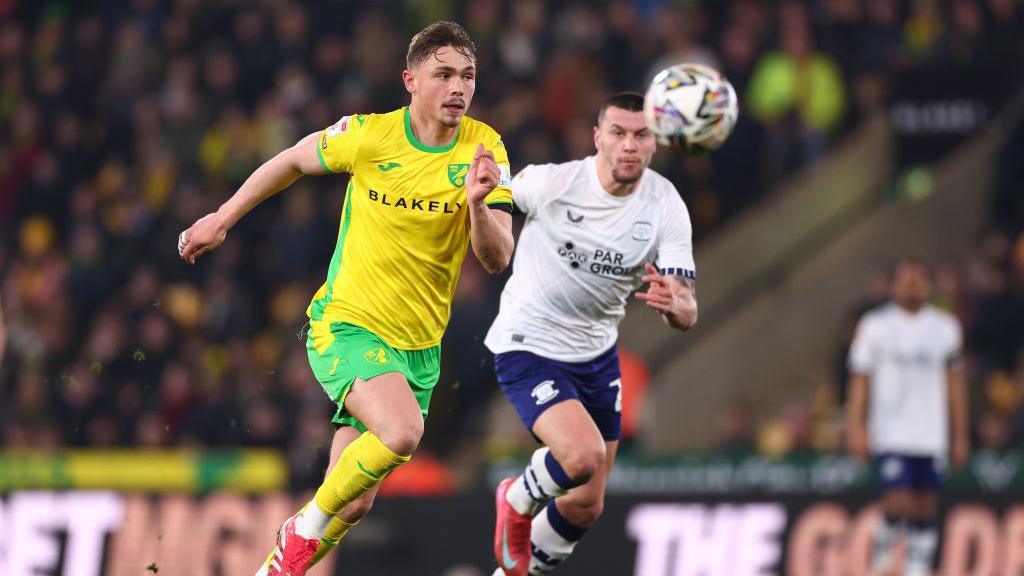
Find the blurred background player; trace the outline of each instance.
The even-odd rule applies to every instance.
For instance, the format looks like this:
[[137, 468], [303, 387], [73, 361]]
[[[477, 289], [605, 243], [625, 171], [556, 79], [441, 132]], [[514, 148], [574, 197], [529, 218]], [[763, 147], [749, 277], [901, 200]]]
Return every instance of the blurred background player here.
[[376, 486], [391, 470], [408, 461], [423, 435], [423, 422], [440, 370], [440, 342], [449, 318], [450, 305], [468, 240], [484, 268], [495, 274], [507, 266], [513, 249], [508, 159], [497, 132], [465, 115], [476, 88], [475, 45], [458, 23], [433, 23], [411, 39], [403, 81], [412, 98], [410, 106], [389, 113], [346, 116], [320, 133], [310, 134], [260, 167], [218, 211], [202, 218], [180, 236], [179, 253], [189, 263], [223, 243], [228, 230], [253, 207], [306, 174], [351, 173], [338, 238], [326, 281], [309, 304], [308, 359], [316, 377], [338, 408], [334, 420], [336, 428], [327, 476], [311, 502], [282, 525], [275, 548], [259, 573], [299, 576], [328, 551], [368, 511]]
[[876, 531], [872, 568], [874, 575], [888, 574], [892, 568], [892, 550], [905, 532], [908, 545], [906, 576], [923, 576], [930, 573], [937, 542], [938, 491], [948, 452], [955, 467], [963, 466], [969, 458], [968, 409], [961, 359], [962, 332], [956, 317], [930, 305], [931, 291], [930, 271], [923, 261], [905, 257], [894, 266], [890, 302], [862, 316], [848, 357], [851, 376], [847, 416], [849, 452], [863, 461], [872, 455], [882, 487], [882, 518]]
[[523, 475], [502, 481], [496, 493], [497, 519], [494, 546], [500, 570], [509, 575], [547, 574], [572, 553], [574, 546], [601, 514], [605, 489], [621, 434], [621, 381], [616, 339], [628, 296], [643, 283], [650, 283], [647, 291], [636, 294], [671, 327], [686, 331], [697, 321], [690, 220], [686, 206], [672, 183], [647, 167], [656, 148], [655, 137], [644, 123], [642, 95], [621, 92], [602, 103], [593, 135], [597, 155], [560, 164], [530, 165], [518, 173], [512, 184], [513, 200], [527, 216], [511, 276], [502, 294], [500, 310], [486, 337], [486, 345], [494, 353], [497, 379], [528, 430], [545, 446], [535, 451]]

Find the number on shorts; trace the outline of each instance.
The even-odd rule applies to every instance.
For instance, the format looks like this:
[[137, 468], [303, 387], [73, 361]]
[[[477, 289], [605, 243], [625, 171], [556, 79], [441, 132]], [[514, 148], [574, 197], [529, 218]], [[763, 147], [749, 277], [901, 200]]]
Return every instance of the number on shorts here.
[[621, 413], [622, 409], [622, 392], [621, 379], [616, 379], [608, 385], [617, 389], [617, 392], [615, 404], [615, 411]]

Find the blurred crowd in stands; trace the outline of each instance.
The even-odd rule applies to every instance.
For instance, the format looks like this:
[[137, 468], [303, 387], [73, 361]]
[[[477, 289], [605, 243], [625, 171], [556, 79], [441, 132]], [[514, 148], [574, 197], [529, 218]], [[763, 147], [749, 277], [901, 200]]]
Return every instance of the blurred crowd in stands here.
[[[287, 448], [297, 470], [313, 470], [309, 463], [330, 434], [330, 405], [311, 376], [299, 336], [307, 301], [323, 280], [336, 233], [344, 183], [340, 177], [306, 178], [241, 220], [220, 249], [190, 268], [177, 259], [177, 233], [224, 201], [262, 160], [347, 113], [388, 111], [408, 102], [399, 78], [409, 36], [436, 18], [456, 18], [477, 42], [480, 72], [471, 115], [492, 124], [503, 136], [515, 169], [534, 162], [557, 162], [590, 154], [596, 105], [614, 90], [640, 90], [660, 67], [686, 60], [716, 65], [732, 80], [741, 98], [741, 121], [724, 149], [706, 158], [659, 152], [654, 166], [673, 180], [689, 205], [698, 239], [756, 200], [786, 175], [814, 163], [844, 134], [884, 105], [890, 78], [905, 68], [937, 64], [967, 67], [1021, 53], [1022, 9], [1015, 0], [832, 0], [809, 2], [612, 0], [608, 2], [517, 0], [346, 2], [338, 0], [98, 0], [94, 2], [8, 0], [0, 4], [0, 228], [0, 289], [7, 344], [0, 366], [0, 445], [9, 447], [112, 446], [270, 446]], [[468, 257], [445, 344], [444, 373], [433, 403], [426, 447], [444, 453], [479, 427], [479, 405], [497, 390], [481, 338], [494, 315], [503, 278], [490, 278]], [[984, 312], [995, 298], [1021, 305], [1024, 286], [1024, 242], [1009, 228], [984, 245], [975, 260], [940, 267], [940, 289], [964, 314], [982, 354], [988, 399], [1006, 399], [1012, 378], [1022, 379], [1017, 342], [1010, 343]], [[1002, 400], [992, 404], [981, 441], [1021, 428]]]

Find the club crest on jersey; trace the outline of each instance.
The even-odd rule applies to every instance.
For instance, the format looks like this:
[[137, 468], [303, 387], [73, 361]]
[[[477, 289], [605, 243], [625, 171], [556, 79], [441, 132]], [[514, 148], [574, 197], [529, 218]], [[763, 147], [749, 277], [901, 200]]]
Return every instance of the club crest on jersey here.
[[369, 363], [373, 364], [386, 365], [390, 363], [391, 359], [386, 348], [379, 347], [367, 350], [364, 354], [364, 359]]
[[533, 388], [533, 389], [530, 395], [536, 399], [536, 405], [542, 405], [550, 401], [558, 395], [559, 391], [555, 386], [555, 382], [552, 380], [545, 380]]
[[448, 179], [453, 186], [460, 187], [465, 186], [465, 179], [469, 171], [470, 164], [466, 163], [448, 164]]
[[639, 241], [649, 241], [652, 237], [654, 228], [651, 223], [643, 221], [638, 221], [633, 223], [632, 236], [633, 239]]

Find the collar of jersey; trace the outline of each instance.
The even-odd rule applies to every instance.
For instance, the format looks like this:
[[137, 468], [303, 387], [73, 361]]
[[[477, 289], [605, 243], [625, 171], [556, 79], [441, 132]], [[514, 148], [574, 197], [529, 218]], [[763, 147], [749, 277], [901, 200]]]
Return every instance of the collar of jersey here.
[[429, 146], [422, 143], [415, 137], [411, 127], [411, 115], [409, 107], [404, 107], [404, 121], [405, 131], [408, 141], [417, 149], [424, 152], [433, 153], [440, 153], [447, 152], [453, 149], [458, 140], [461, 129], [461, 122], [451, 143], [441, 146]]

